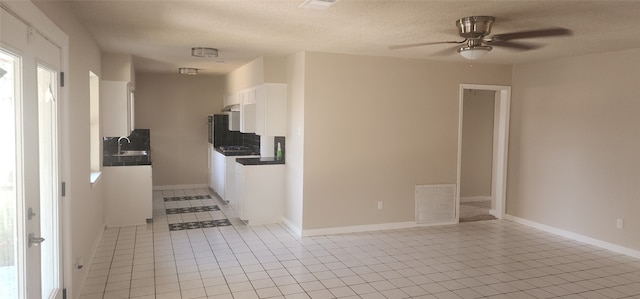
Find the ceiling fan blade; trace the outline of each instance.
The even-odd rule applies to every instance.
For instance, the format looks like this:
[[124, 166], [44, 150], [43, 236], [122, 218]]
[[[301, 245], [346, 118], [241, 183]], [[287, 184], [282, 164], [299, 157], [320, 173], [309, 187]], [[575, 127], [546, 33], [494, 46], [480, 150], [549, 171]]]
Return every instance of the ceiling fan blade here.
[[447, 56], [453, 54], [455, 54], [457, 50], [460, 46], [456, 45], [458, 46], [448, 47], [446, 48], [435, 52], [428, 55], [431, 56], [435, 56], [433, 57], [440, 56]]
[[389, 50], [403, 49], [408, 48], [424, 46], [430, 45], [441, 44], [461, 44], [467, 41], [465, 40], [461, 41], [453, 41], [433, 42], [419, 43], [411, 44], [399, 45], [389, 46]]
[[532, 50], [537, 49], [542, 47], [542, 45], [527, 43], [522, 43], [503, 41], [499, 41], [494, 40], [490, 41], [486, 41], [487, 44], [493, 46], [502, 47], [517, 50]]
[[568, 36], [572, 35], [572, 31], [565, 28], [556, 27], [554, 28], [542, 29], [538, 30], [524, 31], [493, 35], [490, 39], [492, 41], [507, 41], [515, 39], [530, 38], [542, 37], [559, 36]]

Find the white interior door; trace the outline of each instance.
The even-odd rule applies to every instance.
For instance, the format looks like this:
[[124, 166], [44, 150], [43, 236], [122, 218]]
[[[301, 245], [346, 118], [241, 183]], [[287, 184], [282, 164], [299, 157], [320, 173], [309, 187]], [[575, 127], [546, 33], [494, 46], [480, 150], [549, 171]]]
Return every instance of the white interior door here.
[[60, 218], [58, 131], [58, 92], [61, 50], [38, 31], [2, 7], [0, 18], [0, 88], [1, 121], [0, 138], [7, 143], [0, 146], [0, 204], [3, 210], [0, 221], [1, 246], [0, 261], [0, 298], [62, 298], [62, 284]]

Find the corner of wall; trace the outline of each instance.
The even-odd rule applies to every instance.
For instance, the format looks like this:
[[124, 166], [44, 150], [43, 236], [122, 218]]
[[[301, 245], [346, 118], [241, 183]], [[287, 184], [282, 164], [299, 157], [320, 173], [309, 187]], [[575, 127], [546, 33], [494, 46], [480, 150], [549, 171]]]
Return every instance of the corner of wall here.
[[264, 79], [265, 83], [287, 83], [287, 57], [264, 57]]
[[134, 73], [132, 56], [123, 54], [107, 53], [103, 52], [101, 60], [102, 68], [102, 80], [115, 81], [135, 82], [135, 73]]

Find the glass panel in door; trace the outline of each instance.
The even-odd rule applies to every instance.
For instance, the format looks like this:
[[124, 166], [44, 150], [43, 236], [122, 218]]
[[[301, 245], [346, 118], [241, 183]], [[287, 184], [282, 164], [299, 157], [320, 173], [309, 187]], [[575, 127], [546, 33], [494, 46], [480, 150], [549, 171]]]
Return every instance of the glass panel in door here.
[[38, 99], [39, 154], [40, 198], [40, 235], [46, 242], [41, 243], [41, 298], [49, 298], [59, 287], [59, 264], [60, 253], [59, 249], [58, 212], [57, 182], [58, 174], [57, 155], [57, 122], [56, 118], [57, 78], [57, 71], [38, 64], [37, 71]]
[[23, 235], [21, 226], [23, 214], [20, 209], [22, 201], [18, 177], [17, 179], [19, 160], [16, 142], [10, 142], [17, 140], [19, 126], [16, 117], [20, 99], [19, 87], [20, 83], [19, 69], [20, 61], [18, 57], [12, 55], [0, 48], [0, 140], [7, 141], [0, 148], [0, 298], [18, 298], [23, 296], [21, 286], [24, 282], [21, 275], [24, 271], [24, 265], [21, 258], [22, 246], [24, 239], [19, 237]]

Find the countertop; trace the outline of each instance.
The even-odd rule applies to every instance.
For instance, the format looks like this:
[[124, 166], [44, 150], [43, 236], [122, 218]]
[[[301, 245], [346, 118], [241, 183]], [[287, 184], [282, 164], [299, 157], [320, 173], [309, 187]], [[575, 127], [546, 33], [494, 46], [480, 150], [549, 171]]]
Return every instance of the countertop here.
[[115, 156], [107, 155], [103, 156], [103, 166], [129, 166], [148, 165], [152, 165], [151, 160], [151, 155], [149, 154], [147, 155], [123, 156]]
[[224, 151], [217, 147], [215, 147], [215, 150], [225, 156], [259, 156], [260, 152], [259, 151], [251, 150], [238, 150]]
[[240, 158], [236, 159], [236, 162], [242, 165], [252, 166], [253, 165], [282, 165], [286, 164], [284, 159], [278, 160], [274, 157], [262, 157], [260, 158]]

